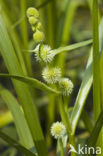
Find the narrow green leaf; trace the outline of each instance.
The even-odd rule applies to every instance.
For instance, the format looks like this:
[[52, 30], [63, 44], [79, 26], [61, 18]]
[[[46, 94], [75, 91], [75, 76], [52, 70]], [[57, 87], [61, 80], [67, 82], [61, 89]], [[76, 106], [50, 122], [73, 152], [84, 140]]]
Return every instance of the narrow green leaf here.
[[4, 140], [9, 144], [14, 147], [19, 151], [26, 156], [36, 156], [36, 155], [21, 145], [16, 141], [10, 137], [6, 134], [4, 133], [0, 130], [0, 137]]
[[[64, 153], [65, 153], [66, 149], [67, 143], [68, 138], [67, 135], [62, 138]], [[57, 141], [57, 149], [56, 150], [57, 156], [61, 156], [60, 155], [61, 150], [59, 141]]]
[[82, 119], [85, 125], [85, 127], [89, 132], [90, 133], [91, 133], [93, 128], [93, 124], [88, 115], [86, 111], [84, 110], [83, 110], [81, 115], [81, 119]]
[[[20, 103], [22, 106], [24, 113], [26, 119], [32, 136], [37, 152], [39, 156], [46, 156], [47, 154], [47, 150], [43, 135], [39, 121], [36, 107], [33, 102], [33, 100], [28, 87], [26, 84], [22, 83], [21, 82], [16, 80], [12, 80], [14, 86], [19, 99]], [[11, 42], [6, 29], [5, 25], [4, 25], [1, 16], [0, 19], [0, 51], [5, 63], [8, 70], [10, 74], [18, 75], [20, 76], [24, 76], [23, 72], [18, 60]]]
[[84, 106], [86, 99], [89, 93], [90, 89], [91, 88], [93, 79], [92, 74], [92, 65], [90, 64], [86, 70], [84, 75], [84, 79], [83, 80], [80, 88], [79, 91], [75, 104], [74, 109], [73, 107], [73, 111], [71, 117], [71, 122], [73, 131], [72, 131], [74, 135], [76, 127], [76, 126], [80, 117], [80, 116], [82, 112], [82, 110]]
[[12, 114], [16, 127], [19, 137], [20, 141], [20, 143], [24, 146], [29, 149], [33, 147], [34, 146], [33, 141], [31, 136], [30, 131], [28, 127], [27, 123], [25, 119], [22, 111], [21, 110], [19, 105], [17, 101], [11, 93], [6, 89], [2, 88], [1, 90], [0, 88], [0, 94], [3, 99], [7, 105]]
[[93, 0], [92, 19], [93, 17], [93, 105], [94, 109], [93, 107], [94, 113], [94, 120], [96, 121], [101, 110], [100, 101], [100, 72], [99, 57], [99, 31], [98, 24], [99, 26], [98, 21], [98, 0]]
[[33, 78], [27, 77], [28, 76], [22, 77], [24, 76], [19, 76], [7, 74], [1, 74], [0, 72], [0, 77], [11, 78], [18, 80], [25, 83], [29, 85], [32, 85], [32, 87], [45, 91], [51, 93], [59, 94], [59, 92], [49, 87], [45, 84]]
[[103, 125], [103, 110], [100, 114], [94, 127], [89, 138], [88, 142], [87, 146], [88, 144], [88, 147], [95, 147], [96, 141], [97, 143], [98, 136], [100, 132]]
[[52, 50], [53, 54], [55, 55], [59, 54], [63, 52], [66, 52], [74, 50], [78, 48], [80, 48], [90, 44], [92, 44], [93, 40], [91, 39], [86, 41], [85, 41], [74, 44], [68, 46], [62, 47], [61, 47], [57, 49]]
[[[91, 39], [86, 41], [85, 41], [73, 44], [70, 44], [72, 45], [62, 47], [52, 50], [51, 51], [54, 56], [59, 54], [63, 52], [66, 52], [74, 50], [88, 45], [91, 44], [92, 44], [93, 40]], [[30, 53], [34, 51], [35, 50], [27, 50], [29, 51], [26, 51]]]
[[[72, 24], [74, 17], [75, 14], [77, 9], [81, 3], [79, 0], [78, 1], [72, 0], [70, 0], [66, 2], [65, 11], [63, 14], [65, 14], [63, 20], [62, 32], [61, 36], [58, 37], [58, 40], [60, 40], [60, 45], [58, 46], [63, 46], [67, 45], [68, 41], [69, 43], [71, 29], [72, 25]], [[66, 53], [62, 53], [58, 56], [57, 63], [58, 65], [62, 70], [64, 67], [66, 55]], [[60, 24], [61, 26], [61, 23]], [[63, 73], [63, 70], [62, 71]]]
[[[92, 85], [93, 80], [92, 69], [92, 51], [91, 49], [91, 53], [89, 58], [88, 61], [85, 73], [84, 72], [84, 77], [80, 88], [79, 91], [79, 92], [76, 99], [75, 105], [73, 109], [73, 111], [71, 117], [71, 121], [73, 133], [74, 135], [76, 127], [81, 114], [85, 103], [87, 97], [89, 93], [90, 89]], [[100, 40], [101, 42], [102, 41], [101, 43], [100, 41], [100, 54], [101, 53], [103, 49], [103, 40], [102, 40], [103, 34], [101, 34], [103, 26], [103, 20], [101, 20], [100, 27], [99, 26], [100, 34]]]

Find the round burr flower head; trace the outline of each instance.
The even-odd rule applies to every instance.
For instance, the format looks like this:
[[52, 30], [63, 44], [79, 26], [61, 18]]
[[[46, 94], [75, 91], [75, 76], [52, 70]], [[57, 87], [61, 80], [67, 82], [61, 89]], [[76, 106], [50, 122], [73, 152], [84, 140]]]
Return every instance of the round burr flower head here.
[[30, 24], [33, 25], [34, 25], [38, 22], [38, 18], [37, 20], [34, 16], [30, 16], [32, 17], [28, 17], [30, 18], [28, 19]]
[[64, 125], [65, 124], [63, 124], [60, 122], [55, 122], [57, 123], [53, 123], [53, 125], [51, 127], [51, 135], [56, 139], [62, 138], [65, 134], [66, 133], [66, 129]]
[[56, 67], [51, 68], [49, 67], [45, 67], [42, 73], [43, 79], [49, 84], [53, 84], [58, 82], [61, 76], [61, 72], [60, 68]]
[[67, 78], [62, 78], [61, 80], [60, 78], [59, 85], [60, 89], [62, 94], [65, 96], [69, 96], [71, 93], [73, 89], [73, 84], [71, 80]]
[[34, 50], [37, 61], [42, 61], [46, 63], [49, 63], [53, 60], [54, 56], [52, 52], [51, 51], [51, 47], [47, 45], [39, 45], [41, 44], [37, 45], [35, 49]]
[[44, 33], [38, 30], [33, 34], [33, 38], [36, 43], [39, 43], [43, 41], [44, 39]]
[[39, 17], [39, 13], [37, 9], [32, 7], [31, 7], [27, 9], [27, 17], [35, 16], [33, 17], [37, 18]]

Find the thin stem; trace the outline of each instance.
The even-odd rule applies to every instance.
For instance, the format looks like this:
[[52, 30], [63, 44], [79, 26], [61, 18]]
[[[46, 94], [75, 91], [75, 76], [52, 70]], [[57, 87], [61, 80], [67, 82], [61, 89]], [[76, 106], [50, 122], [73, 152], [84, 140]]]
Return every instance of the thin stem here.
[[95, 121], [96, 121], [100, 112], [100, 74], [99, 69], [100, 71], [99, 60], [99, 33], [98, 29], [99, 31], [98, 24], [98, 2], [99, 1], [95, 0], [93, 2], [93, 10], [92, 14], [93, 18], [93, 95], [94, 111], [94, 115]]
[[[72, 130], [70, 120], [68, 115], [65, 111], [64, 102], [64, 98], [62, 97], [59, 98], [61, 99], [59, 104], [60, 106], [60, 113], [62, 120], [66, 127], [67, 132], [70, 144], [72, 144], [72, 145], [75, 149], [75, 140], [73, 135], [72, 134]], [[71, 156], [76, 156], [76, 154], [75, 153], [71, 153]]]
[[61, 138], [57, 141], [59, 141], [61, 153], [60, 156], [64, 156], [64, 152], [62, 139]]
[[[93, 24], [93, 105], [94, 117], [94, 121], [96, 122], [101, 111], [101, 107], [100, 94], [100, 70], [99, 55], [99, 23], [98, 8], [98, 0], [93, 0], [92, 12]], [[101, 132], [99, 136], [98, 134], [98, 140], [97, 144], [101, 147], [102, 147], [103, 141], [102, 133]]]
[[[27, 27], [27, 23], [26, 18], [24, 18], [20, 25], [22, 38], [23, 41], [23, 45], [25, 49], [28, 49], [28, 42]], [[32, 70], [29, 56], [27, 55], [29, 54], [23, 53], [24, 58], [28, 72], [29, 75], [32, 75]], [[26, 0], [20, 0], [21, 13], [21, 17], [24, 17], [26, 13]]]

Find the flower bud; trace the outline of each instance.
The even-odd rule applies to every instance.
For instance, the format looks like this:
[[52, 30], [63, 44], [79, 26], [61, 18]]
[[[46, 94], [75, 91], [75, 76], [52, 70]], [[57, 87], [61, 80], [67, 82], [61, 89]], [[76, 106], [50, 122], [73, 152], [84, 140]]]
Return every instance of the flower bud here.
[[33, 34], [33, 38], [36, 43], [39, 43], [43, 41], [44, 39], [44, 33], [38, 30]]
[[42, 28], [42, 26], [41, 22], [38, 22], [36, 28], [37, 30], [41, 30]]
[[32, 26], [32, 31], [35, 32], [36, 30], [35, 26]]
[[52, 84], [57, 83], [59, 80], [61, 76], [61, 72], [60, 68], [56, 67], [53, 68], [47, 67], [45, 68], [44, 69], [42, 73], [43, 78], [47, 83]]
[[32, 17], [28, 17], [30, 18], [28, 19], [30, 24], [33, 25], [34, 25], [38, 22], [38, 18], [37, 20], [34, 16], [30, 16]]
[[39, 13], [38, 10], [32, 7], [31, 7], [27, 9], [27, 16], [28, 18], [32, 16], [35, 16], [33, 17], [37, 18], [39, 17]]
[[69, 96], [71, 93], [73, 89], [73, 84], [71, 80], [67, 78], [62, 78], [61, 80], [60, 78], [59, 85], [60, 89], [62, 94], [65, 96]]
[[66, 129], [64, 125], [65, 124], [63, 124], [60, 122], [56, 122], [55, 124], [54, 122], [51, 128], [51, 135], [56, 139], [62, 138], [65, 134], [66, 133]]

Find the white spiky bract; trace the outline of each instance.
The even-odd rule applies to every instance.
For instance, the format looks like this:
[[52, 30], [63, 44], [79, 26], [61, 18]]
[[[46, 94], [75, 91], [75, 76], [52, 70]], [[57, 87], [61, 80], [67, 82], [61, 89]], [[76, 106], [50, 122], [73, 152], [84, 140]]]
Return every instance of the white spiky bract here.
[[50, 63], [52, 61], [54, 57], [53, 53], [51, 53], [51, 47], [47, 45], [42, 45], [38, 44], [34, 50], [37, 61], [42, 61], [46, 63]]
[[61, 80], [60, 78], [59, 85], [60, 89], [62, 94], [65, 96], [69, 96], [71, 93], [73, 89], [73, 84], [71, 80], [67, 78], [62, 78]]
[[43, 78], [47, 83], [52, 84], [56, 83], [60, 80], [61, 76], [61, 72], [60, 68], [56, 67], [51, 67], [53, 68], [49, 67], [45, 67], [42, 73]]
[[63, 124], [60, 122], [55, 122], [57, 123], [53, 123], [53, 125], [51, 127], [51, 135], [56, 139], [62, 138], [65, 134], [66, 133], [66, 129], [64, 125], [65, 124]]

